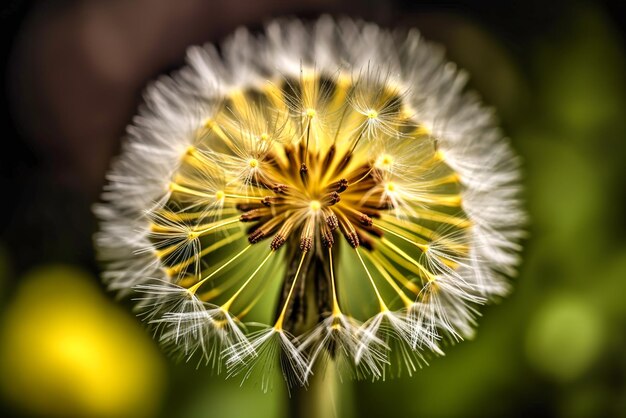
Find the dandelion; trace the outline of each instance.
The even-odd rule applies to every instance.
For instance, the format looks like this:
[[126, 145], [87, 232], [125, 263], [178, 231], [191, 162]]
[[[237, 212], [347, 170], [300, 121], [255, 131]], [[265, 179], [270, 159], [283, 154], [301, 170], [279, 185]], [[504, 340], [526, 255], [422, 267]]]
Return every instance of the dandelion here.
[[109, 174], [103, 200], [95, 209], [101, 225], [95, 240], [109, 286], [123, 295], [136, 292], [137, 309], [165, 347], [189, 359], [198, 358], [217, 372], [257, 380], [265, 391], [272, 387], [272, 370], [280, 370], [290, 385], [306, 386], [310, 376], [335, 366], [345, 378], [383, 379], [402, 372], [413, 374], [430, 356], [443, 354], [444, 344], [472, 336], [480, 306], [506, 293], [517, 264], [524, 217], [520, 202], [519, 161], [495, 124], [492, 113], [462, 89], [467, 76], [445, 61], [437, 48], [422, 40], [417, 32], [392, 33], [366, 23], [323, 17], [311, 25], [285, 20], [270, 23], [263, 34], [256, 37], [241, 29], [218, 50], [210, 45], [188, 49], [188, 66], [148, 88], [146, 102], [129, 128], [124, 148]]

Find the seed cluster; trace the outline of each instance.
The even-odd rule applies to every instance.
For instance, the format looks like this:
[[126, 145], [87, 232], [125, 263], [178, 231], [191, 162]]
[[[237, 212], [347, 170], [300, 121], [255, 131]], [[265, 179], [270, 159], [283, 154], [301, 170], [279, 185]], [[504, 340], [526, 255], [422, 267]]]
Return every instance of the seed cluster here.
[[[377, 27], [343, 22], [342, 31], [333, 21], [323, 17], [314, 30], [322, 49], [314, 49], [324, 68], [317, 68], [315, 59], [300, 60], [296, 69], [281, 51], [314, 36], [297, 23], [284, 35], [278, 25], [268, 28], [268, 40], [253, 40], [243, 31], [224, 52], [232, 61], [232, 78], [214, 51], [190, 49], [190, 66], [173, 79], [159, 82], [151, 93], [148, 105], [129, 132], [134, 136], [109, 177], [110, 182], [96, 211], [103, 224], [97, 239], [102, 259], [109, 264], [104, 276], [113, 289], [139, 291], [138, 311], [155, 329], [163, 345], [187, 358], [197, 355], [219, 372], [225, 366], [229, 375], [258, 376], [264, 391], [270, 387], [271, 370], [279, 364], [287, 382], [305, 386], [309, 377], [330, 363], [351, 377], [376, 379], [405, 371], [411, 374], [426, 360], [425, 353], [442, 354], [441, 344], [472, 335], [477, 306], [508, 290], [504, 276], [514, 274], [523, 215], [519, 207], [519, 184], [514, 156], [481, 106], [459, 94], [462, 76], [420, 43], [417, 34], [409, 35], [400, 50]], [[349, 49], [373, 50], [381, 56], [391, 55], [390, 63], [347, 54]], [[217, 89], [208, 79], [222, 80], [248, 79]], [[350, 61], [346, 67], [341, 56], [327, 57], [341, 45]], [[239, 58], [249, 73], [234, 71]], [[308, 52], [304, 48], [295, 54], [304, 57]]]
[[[437, 287], [429, 286], [443, 271], [453, 271], [468, 253], [464, 232], [471, 224], [461, 209], [458, 179], [437, 150], [437, 142], [402, 99], [402, 91], [377, 73], [363, 73], [356, 77], [323, 78], [313, 70], [303, 70], [300, 78], [267, 82], [262, 88], [233, 92], [221, 106], [221, 110], [198, 131], [197, 139], [182, 157], [180, 168], [172, 178], [169, 201], [152, 214], [152, 242], [171, 279], [202, 301], [232, 308], [235, 302], [248, 301], [229, 314], [238, 319], [251, 310], [271, 281], [281, 282], [282, 295], [275, 319], [278, 330], [289, 323], [289, 333], [308, 331], [330, 314], [343, 312], [338, 291], [342, 277], [335, 274], [331, 259], [341, 236], [358, 257], [357, 273], [377, 301], [366, 314], [414, 308], [416, 301], [425, 301]], [[259, 252], [258, 259], [240, 259], [257, 267], [285, 245], [296, 248], [287, 252], [297, 271], [280, 278], [267, 271], [238, 279], [226, 268], [252, 245], [266, 247], [266, 253]], [[262, 285], [250, 286], [255, 275], [266, 275], [258, 280]], [[306, 297], [306, 289], [311, 289], [313, 297]], [[313, 309], [305, 306], [315, 300]], [[217, 252], [223, 247], [233, 250]]]

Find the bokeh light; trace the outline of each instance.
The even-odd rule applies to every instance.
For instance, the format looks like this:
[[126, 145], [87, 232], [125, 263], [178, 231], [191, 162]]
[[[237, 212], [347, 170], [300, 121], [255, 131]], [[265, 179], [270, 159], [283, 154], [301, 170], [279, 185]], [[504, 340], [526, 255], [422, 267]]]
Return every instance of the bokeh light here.
[[165, 386], [165, 375], [163, 359], [139, 324], [110, 301], [103, 297], [87, 275], [73, 267], [59, 266], [39, 267], [22, 279], [19, 289], [4, 313], [0, 330], [0, 387], [5, 397], [17, 407], [35, 414], [63, 417], [153, 417], [159, 409]]
[[551, 378], [567, 381], [578, 378], [596, 361], [602, 350], [606, 337], [605, 323], [600, 312], [588, 303], [574, 296], [560, 296], [544, 301], [543, 305], [535, 312], [526, 335], [526, 349], [529, 360], [534, 367]]

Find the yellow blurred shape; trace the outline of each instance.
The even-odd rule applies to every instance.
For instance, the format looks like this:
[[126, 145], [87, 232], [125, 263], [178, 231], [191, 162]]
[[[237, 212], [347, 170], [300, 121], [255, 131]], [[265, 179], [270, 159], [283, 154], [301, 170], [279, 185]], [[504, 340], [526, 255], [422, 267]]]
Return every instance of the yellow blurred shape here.
[[540, 309], [534, 315], [527, 333], [526, 342], [527, 355], [531, 363], [538, 371], [559, 381], [570, 381], [582, 376], [599, 356], [606, 341], [606, 324], [598, 309], [583, 299], [573, 295], [560, 295], [548, 299]]
[[164, 390], [164, 363], [152, 341], [138, 322], [101, 295], [92, 277], [74, 268], [59, 266], [50, 266], [39, 269], [24, 277], [16, 295], [5, 311], [0, 326], [0, 389], [14, 407], [42, 416], [85, 417], [147, 417], [156, 416]]

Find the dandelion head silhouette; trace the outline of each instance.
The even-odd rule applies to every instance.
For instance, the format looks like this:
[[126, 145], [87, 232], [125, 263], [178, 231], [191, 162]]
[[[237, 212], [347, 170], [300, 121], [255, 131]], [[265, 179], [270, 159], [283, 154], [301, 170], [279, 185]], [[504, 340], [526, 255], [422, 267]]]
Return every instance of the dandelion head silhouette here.
[[518, 160], [496, 125], [492, 114], [473, 94], [464, 92], [465, 74], [444, 59], [441, 50], [424, 41], [416, 31], [390, 32], [372, 24], [324, 17], [309, 25], [293, 19], [271, 22], [259, 36], [241, 29], [218, 48], [211, 45], [189, 48], [186, 67], [153, 83], [147, 90], [144, 103], [129, 129], [120, 157], [113, 164], [100, 204], [94, 209], [101, 222], [96, 242], [108, 286], [123, 295], [133, 294], [139, 315], [148, 322], [165, 348], [187, 359], [197, 359], [217, 372], [257, 379], [265, 390], [271, 387], [272, 369], [279, 368], [290, 385], [306, 385], [310, 375], [335, 366], [344, 377], [376, 379], [403, 372], [411, 374], [432, 354], [441, 354], [444, 345], [473, 335], [478, 306], [508, 292], [508, 278], [515, 274], [524, 217], [519, 198]]

